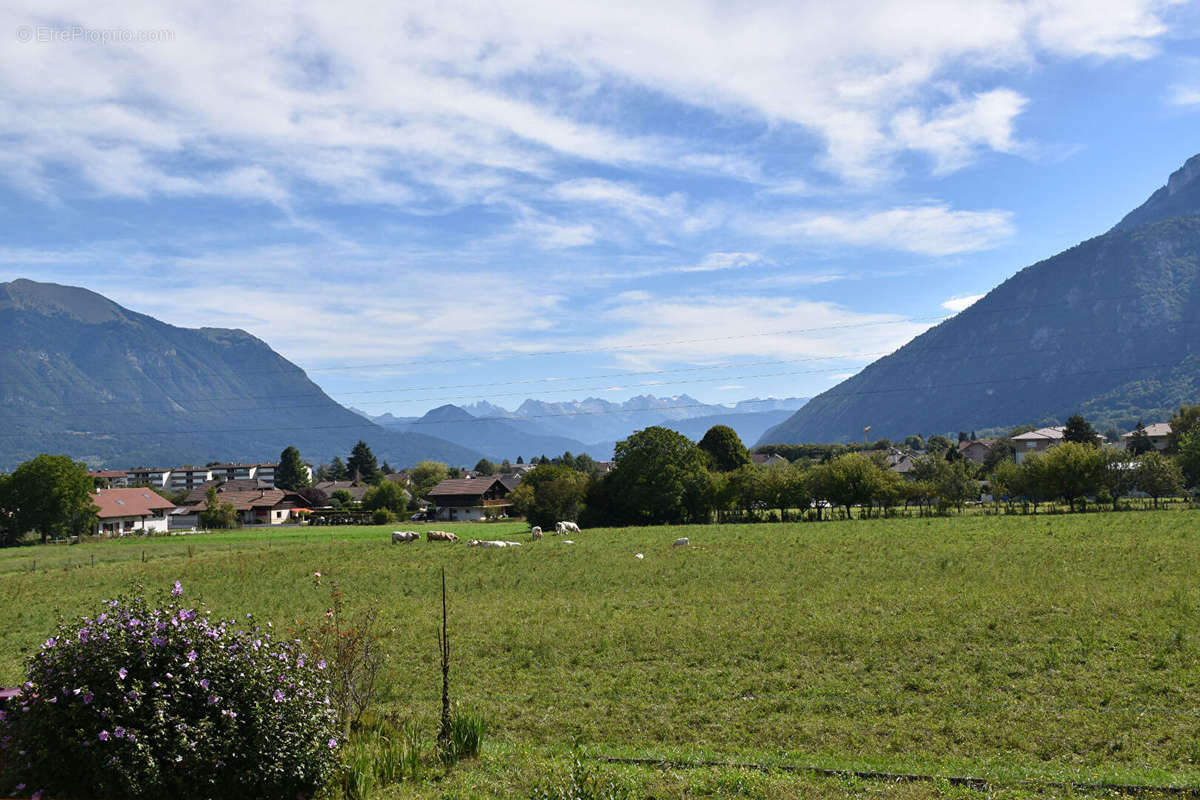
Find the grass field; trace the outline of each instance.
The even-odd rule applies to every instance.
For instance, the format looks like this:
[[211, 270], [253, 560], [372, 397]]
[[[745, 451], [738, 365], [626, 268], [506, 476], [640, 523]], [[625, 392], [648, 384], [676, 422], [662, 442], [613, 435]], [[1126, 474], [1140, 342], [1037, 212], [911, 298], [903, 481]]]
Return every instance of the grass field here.
[[[1200, 786], [1200, 511], [1176, 511], [1039, 517], [977, 517], [584, 531], [571, 546], [554, 537], [531, 544], [521, 524], [438, 524], [465, 537], [521, 539], [523, 548], [485, 550], [442, 544], [390, 545], [391, 527], [250, 531], [0, 550], [0, 683], [17, 685], [24, 661], [52, 629], [57, 615], [80, 615], [137, 582], [156, 589], [181, 579], [189, 597], [201, 596], [218, 614], [272, 620], [278, 626], [317, 620], [329, 604], [328, 581], [336, 578], [353, 606], [378, 602], [388, 629], [387, 709], [433, 731], [441, 697], [435, 631], [440, 619], [439, 568], [445, 566], [449, 588], [453, 696], [491, 724], [482, 758], [387, 789], [380, 797], [523, 796], [565, 773], [575, 751], [604, 780], [637, 796], [977, 796], [975, 791], [943, 783], [891, 783], [722, 767], [686, 769], [596, 763], [595, 755], [717, 760], [975, 776], [1002, 784], [995, 796], [1056, 796], [1068, 790], [1020, 786], [1023, 779]], [[672, 548], [677, 536], [690, 536], [691, 548]]]

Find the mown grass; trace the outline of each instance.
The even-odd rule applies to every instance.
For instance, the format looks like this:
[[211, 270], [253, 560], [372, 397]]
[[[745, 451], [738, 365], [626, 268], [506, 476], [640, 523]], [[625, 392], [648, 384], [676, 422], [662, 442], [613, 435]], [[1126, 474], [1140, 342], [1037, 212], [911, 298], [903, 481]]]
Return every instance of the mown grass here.
[[[573, 752], [971, 775], [1008, 783], [1031, 779], [1200, 786], [1200, 511], [1175, 511], [1042, 517], [975, 517], [584, 531], [571, 546], [554, 537], [529, 543], [520, 523], [440, 525], [465, 537], [521, 539], [523, 548], [488, 550], [441, 544], [390, 545], [392, 527], [238, 532], [0, 550], [0, 681], [15, 686], [28, 656], [52, 629], [55, 615], [77, 616], [136, 582], [163, 588], [177, 579], [220, 614], [273, 620], [277, 627], [318, 618], [329, 605], [328, 582], [336, 578], [351, 603], [379, 602], [389, 651], [384, 711], [433, 732], [441, 702], [436, 633], [440, 618], [439, 568], [445, 565], [450, 595], [453, 697], [489, 722], [481, 758], [389, 788], [378, 796], [529, 796], [571, 765]], [[597, 771], [636, 796], [854, 796], [881, 790], [877, 784], [734, 768], [683, 770], [598, 764]], [[927, 782], [886, 786], [890, 797], [951, 797], [969, 789]], [[1058, 794], [1018, 786], [1003, 796]], [[691, 548], [672, 548], [674, 538], [687, 535]]]

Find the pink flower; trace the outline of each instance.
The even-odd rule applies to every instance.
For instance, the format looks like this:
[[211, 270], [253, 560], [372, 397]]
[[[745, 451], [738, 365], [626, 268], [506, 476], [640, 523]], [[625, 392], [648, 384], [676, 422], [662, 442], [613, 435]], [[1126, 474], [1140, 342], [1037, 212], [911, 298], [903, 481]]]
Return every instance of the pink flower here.
[[110, 735], [107, 730], [103, 730], [98, 734], [98, 738], [102, 741], [107, 741], [110, 739]]

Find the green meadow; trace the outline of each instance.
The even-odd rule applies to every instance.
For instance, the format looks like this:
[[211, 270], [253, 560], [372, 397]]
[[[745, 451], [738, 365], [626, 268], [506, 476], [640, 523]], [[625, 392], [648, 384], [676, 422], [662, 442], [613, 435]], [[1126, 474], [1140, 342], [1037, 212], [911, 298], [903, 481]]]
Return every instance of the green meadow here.
[[[392, 526], [236, 532], [25, 547], [0, 551], [0, 683], [18, 685], [25, 661], [62, 618], [94, 613], [100, 601], [139, 585], [164, 590], [176, 580], [219, 615], [273, 622], [276, 629], [319, 620], [330, 604], [330, 586], [336, 580], [352, 609], [378, 605], [388, 654], [381, 712], [432, 732], [441, 706], [436, 628], [440, 623], [440, 569], [446, 568], [454, 700], [489, 723], [482, 754], [447, 771], [430, 766], [421, 777], [376, 792], [379, 797], [525, 797], [565, 780], [574, 758], [615, 796], [694, 797], [959, 797], [981, 793], [944, 782], [899, 783], [788, 772], [785, 765], [977, 777], [994, 783], [990, 796], [1019, 797], [1099, 794], [1026, 781], [1200, 786], [1200, 511], [1145, 512], [1079, 515], [976, 517], [584, 530], [570, 546], [554, 535], [532, 543], [521, 523], [441, 524], [461, 537], [522, 540], [522, 548], [488, 550], [438, 543], [390, 544]], [[764, 771], [728, 766], [692, 768], [606, 763], [599, 756], [722, 761], [771, 767]], [[691, 538], [690, 548], [671, 546], [680, 535]]]

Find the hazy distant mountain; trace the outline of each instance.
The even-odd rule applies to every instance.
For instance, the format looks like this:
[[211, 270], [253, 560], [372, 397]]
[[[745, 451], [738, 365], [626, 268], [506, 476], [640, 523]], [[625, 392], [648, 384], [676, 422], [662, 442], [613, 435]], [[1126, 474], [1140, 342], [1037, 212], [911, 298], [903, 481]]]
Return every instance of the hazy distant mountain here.
[[677, 430], [694, 439], [700, 438], [714, 424], [725, 424], [734, 428], [746, 443], [754, 442], [762, 432], [805, 404], [807, 398], [772, 398], [743, 400], [733, 405], [705, 404], [685, 394], [677, 396], [661, 398], [650, 395], [637, 396], [621, 403], [590, 397], [580, 401], [550, 402], [527, 399], [513, 412], [485, 401], [465, 406], [463, 410], [475, 416], [503, 421], [526, 434], [540, 436], [562, 436], [587, 443], [585, 452], [594, 455], [598, 451], [611, 453], [612, 444], [636, 431], [654, 425], [663, 425]]
[[869, 424], [872, 438], [1059, 422], [1080, 411], [1099, 428], [1130, 429], [1138, 419], [1164, 421], [1179, 404], [1200, 402], [1200, 155], [1193, 157], [1141, 206], [1108, 232], [1021, 271], [967, 309], [812, 400], [789, 419], [762, 435], [762, 443], [858, 441]]
[[425, 434], [392, 432], [372, 424], [334, 402], [296, 366], [244, 331], [212, 328], [183, 329], [124, 308], [87, 289], [21, 280], [0, 284], [0, 466], [6, 469], [41, 452], [60, 453], [108, 467], [169, 466], [218, 460], [262, 461], [277, 459], [284, 446], [295, 445], [307, 461], [321, 462], [340, 454], [344, 459], [358, 439], [366, 440], [378, 458], [401, 467], [429, 457], [459, 465], [471, 465], [480, 457], [477, 451]]
[[520, 456], [526, 459], [543, 455], [556, 456], [568, 451], [577, 455], [585, 452], [598, 460], [609, 460], [612, 455], [612, 444], [590, 445], [572, 438], [522, 429], [520, 421], [489, 417], [478, 417], [455, 405], [443, 405], [414, 420], [402, 421], [390, 416], [372, 418], [379, 424], [392, 430], [433, 435], [478, 451], [497, 462], [507, 459], [514, 461]]

